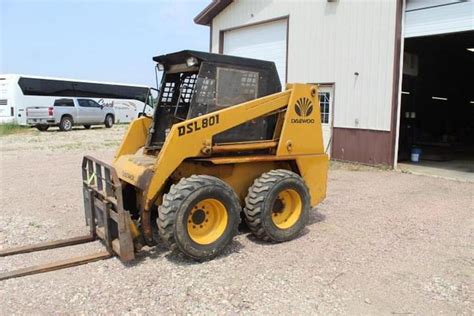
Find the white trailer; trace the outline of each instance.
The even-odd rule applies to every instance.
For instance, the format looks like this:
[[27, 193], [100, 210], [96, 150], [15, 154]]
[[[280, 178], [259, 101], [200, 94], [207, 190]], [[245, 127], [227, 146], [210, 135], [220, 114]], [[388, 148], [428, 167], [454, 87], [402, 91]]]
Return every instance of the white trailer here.
[[26, 116], [26, 108], [31, 107], [49, 107], [53, 105], [55, 100], [62, 97], [85, 97], [90, 98], [102, 105], [115, 108], [115, 123], [126, 123], [130, 122], [137, 117], [140, 112], [144, 111], [148, 114], [152, 114], [152, 109], [150, 99], [145, 106], [145, 99], [149, 96], [150, 88], [145, 86], [103, 82], [89, 81], [70, 79], [9, 74], [0, 75], [0, 123], [15, 122], [20, 125], [27, 125]]

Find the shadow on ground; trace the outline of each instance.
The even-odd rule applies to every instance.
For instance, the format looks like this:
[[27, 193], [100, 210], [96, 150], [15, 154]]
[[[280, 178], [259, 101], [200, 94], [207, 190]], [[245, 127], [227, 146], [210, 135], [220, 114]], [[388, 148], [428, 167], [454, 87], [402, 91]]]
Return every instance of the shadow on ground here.
[[[317, 223], [324, 221], [327, 217], [316, 209], [312, 209], [314, 210], [311, 210], [308, 217], [308, 221], [305, 228], [303, 230], [295, 239], [294, 237], [295, 240], [301, 238], [310, 232], [309, 226], [311, 226]], [[246, 237], [253, 242], [254, 242], [260, 245], [271, 245], [276, 243], [272, 242], [263, 241], [255, 237], [250, 231], [247, 227], [245, 227], [247, 235]], [[245, 232], [241, 232], [242, 235]]]
[[[135, 260], [123, 264], [126, 268], [131, 268], [139, 264], [148, 258], [153, 259], [164, 258], [178, 265], [187, 266], [204, 263], [209, 260], [200, 261], [187, 257], [178, 249], [169, 250], [161, 241], [155, 246], [150, 247], [146, 246], [136, 254]], [[316, 224], [325, 220], [326, 216], [314, 208], [309, 215], [307, 224], [301, 233], [294, 239], [298, 239], [303, 237], [310, 232], [309, 226]], [[243, 235], [250, 240], [260, 245], [274, 245], [274, 242], [268, 242], [257, 239], [251, 232], [243, 220], [239, 226], [237, 235]], [[244, 247], [240, 242], [234, 239], [229, 246], [226, 247], [222, 253], [212, 260], [218, 260], [241, 251]]]

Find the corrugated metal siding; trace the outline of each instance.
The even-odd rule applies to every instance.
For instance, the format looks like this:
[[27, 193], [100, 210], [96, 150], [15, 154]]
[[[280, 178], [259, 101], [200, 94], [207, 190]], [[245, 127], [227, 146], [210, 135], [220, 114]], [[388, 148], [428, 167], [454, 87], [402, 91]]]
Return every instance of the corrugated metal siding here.
[[[288, 82], [306, 82], [335, 83], [334, 114], [334, 126], [338, 127], [380, 130], [389, 131], [391, 124], [391, 101], [393, 69], [396, 4], [395, 0], [350, 1], [346, 0], [330, 3], [326, 1], [264, 1], [236, 0], [219, 14], [213, 21], [212, 52], [219, 52], [219, 31], [289, 15]], [[360, 76], [354, 76], [355, 71]]]

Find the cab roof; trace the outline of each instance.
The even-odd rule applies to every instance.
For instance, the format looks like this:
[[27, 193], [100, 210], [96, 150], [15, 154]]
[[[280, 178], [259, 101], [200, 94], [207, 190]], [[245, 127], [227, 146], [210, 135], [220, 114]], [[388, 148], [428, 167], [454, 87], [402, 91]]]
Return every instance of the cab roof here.
[[231, 66], [255, 68], [264, 70], [268, 70], [271, 72], [276, 72], [276, 68], [274, 62], [248, 58], [218, 54], [189, 50], [184, 50], [178, 52], [167, 54], [162, 55], [153, 57], [153, 60], [166, 66], [168, 65], [181, 64], [185, 63], [188, 58], [193, 57], [197, 58], [201, 62], [213, 63], [218, 64], [226, 64]]

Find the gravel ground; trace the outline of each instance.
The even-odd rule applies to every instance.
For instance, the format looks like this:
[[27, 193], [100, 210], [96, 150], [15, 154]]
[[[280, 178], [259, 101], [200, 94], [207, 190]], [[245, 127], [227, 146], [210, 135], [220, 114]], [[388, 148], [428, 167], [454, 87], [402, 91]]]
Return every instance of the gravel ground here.
[[[300, 237], [288, 243], [272, 244], [258, 242], [247, 232], [241, 232], [223, 255], [210, 262], [197, 263], [160, 247], [144, 250], [135, 262], [125, 265], [115, 258], [49, 273], [0, 282], [0, 314], [6, 314], [215, 314], [389, 314], [473, 314], [473, 278], [474, 270], [473, 233], [474, 223], [473, 184], [334, 163], [330, 171], [327, 199], [312, 212], [309, 225]], [[69, 133], [32, 131], [0, 138], [0, 249], [30, 243], [86, 234], [82, 205], [80, 170], [82, 155], [88, 153], [106, 160], [111, 159], [126, 127], [117, 126], [112, 129], [75, 130]], [[0, 272], [48, 261], [103, 250], [102, 246], [97, 242], [89, 244], [31, 254], [0, 258]]]

